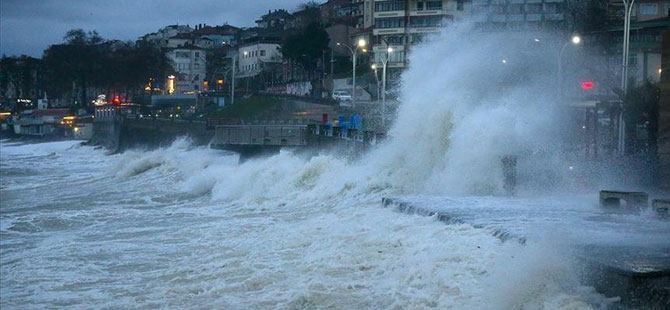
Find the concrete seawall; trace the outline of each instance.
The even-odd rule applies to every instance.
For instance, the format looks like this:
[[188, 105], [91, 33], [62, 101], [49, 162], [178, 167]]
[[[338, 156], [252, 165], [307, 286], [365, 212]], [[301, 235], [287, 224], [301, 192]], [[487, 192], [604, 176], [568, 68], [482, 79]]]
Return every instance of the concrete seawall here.
[[205, 121], [188, 121], [164, 119], [141, 119], [125, 118], [120, 130], [119, 147], [119, 151], [136, 147], [159, 147], [168, 145], [178, 138], [183, 137], [187, 137], [196, 145], [208, 145], [214, 136], [214, 130], [208, 130]]
[[[577, 247], [576, 254], [585, 267], [585, 282], [595, 287], [598, 292], [608, 297], [620, 297], [624, 305], [638, 309], [670, 309], [670, 263], [667, 253], [662, 249], [645, 247], [641, 245], [625, 245], [621, 246], [585, 244]], [[492, 207], [474, 208], [466, 204], [463, 208], [440, 207], [446, 204], [459, 205], [459, 202], [447, 198], [409, 197], [408, 199], [400, 198], [382, 198], [382, 206], [396, 210], [401, 213], [435, 217], [437, 220], [446, 224], [463, 223], [488, 231], [494, 236], [503, 241], [515, 241], [526, 245], [528, 236], [513, 226], [521, 223], [510, 224], [504, 214], [513, 217], [526, 216], [525, 221], [550, 218], [559, 215], [553, 210], [542, 211], [532, 214], [527, 210], [505, 210], [505, 207], [496, 209]], [[579, 217], [587, 218], [583, 223], [590, 222], [597, 225], [601, 220], [603, 226], [612, 225], [603, 214], [600, 218], [594, 213], [585, 212], [576, 215], [574, 209], [568, 210], [575, 218], [565, 218], [564, 221], [572, 221]], [[478, 219], [490, 215], [489, 221]], [[626, 228], [628, 225], [622, 225], [618, 229]]]
[[94, 125], [94, 135], [90, 142], [100, 145], [113, 152], [121, 152], [127, 149], [139, 147], [148, 148], [152, 148], [170, 145], [176, 139], [182, 137], [187, 137], [196, 145], [207, 145], [212, 139], [214, 135], [214, 130], [208, 130], [206, 122], [194, 121], [187, 121], [168, 119], [158, 119], [120, 118], [121, 117], [102, 121], [96, 121]]

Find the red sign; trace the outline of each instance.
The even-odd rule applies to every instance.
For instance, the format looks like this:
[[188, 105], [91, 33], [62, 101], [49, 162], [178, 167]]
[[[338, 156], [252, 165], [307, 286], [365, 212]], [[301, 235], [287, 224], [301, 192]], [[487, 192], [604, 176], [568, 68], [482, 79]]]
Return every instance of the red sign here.
[[581, 82], [581, 88], [585, 90], [589, 90], [594, 88], [594, 82], [590, 81], [583, 81], [585, 82]]

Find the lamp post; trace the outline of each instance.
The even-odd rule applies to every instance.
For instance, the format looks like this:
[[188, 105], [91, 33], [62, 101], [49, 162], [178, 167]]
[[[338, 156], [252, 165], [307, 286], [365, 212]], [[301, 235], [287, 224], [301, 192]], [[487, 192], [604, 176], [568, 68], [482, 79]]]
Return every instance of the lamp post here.
[[379, 78], [378, 79], [377, 69], [378, 69], [376, 64], [372, 64], [371, 67], [371, 68], [374, 72], [375, 77], [376, 81], [377, 93], [377, 99], [378, 101], [381, 96]]
[[621, 85], [622, 93], [622, 104], [619, 115], [618, 142], [618, 150], [620, 155], [625, 155], [625, 121], [623, 115], [623, 100], [626, 100], [627, 88], [629, 53], [630, 27], [630, 21], [635, 0], [622, 0], [624, 5], [624, 33], [623, 40]]
[[236, 65], [236, 58], [240, 55], [237, 53], [234, 54], [232, 58], [232, 66], [231, 71], [232, 69], [231, 88], [231, 105], [235, 104], [234, 103], [235, 89], [235, 85]]
[[382, 72], [382, 127], [385, 128], [386, 110], [386, 99], [385, 101], [386, 93], [386, 74], [387, 64], [390, 58], [390, 54], [394, 51], [391, 47], [387, 47], [385, 57], [381, 59], [383, 67]]
[[558, 66], [557, 77], [559, 89], [560, 96], [563, 96], [563, 87], [562, 66], [562, 59], [565, 48], [571, 44], [576, 45], [580, 44], [581, 42], [581, 37], [577, 35], [574, 35], [571, 39], [570, 41], [564, 43], [562, 47], [559, 52], [558, 59]]
[[348, 48], [352, 55], [352, 61], [353, 59], [352, 68], [352, 105], [355, 109], [356, 99], [356, 66], [357, 52], [359, 48], [364, 52], [366, 52], [365, 46], [368, 45], [364, 39], [359, 39], [356, 46], [353, 48], [345, 44], [337, 42], [336, 45], [341, 46]]

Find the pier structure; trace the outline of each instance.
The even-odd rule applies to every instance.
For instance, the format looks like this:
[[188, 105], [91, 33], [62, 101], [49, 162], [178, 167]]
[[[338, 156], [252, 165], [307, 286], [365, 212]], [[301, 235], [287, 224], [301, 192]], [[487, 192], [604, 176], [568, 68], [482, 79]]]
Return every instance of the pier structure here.
[[290, 148], [304, 150], [319, 150], [333, 148], [337, 148], [351, 155], [359, 154], [380, 137], [369, 131], [362, 132], [356, 129], [351, 129], [327, 125], [311, 124], [307, 125], [301, 124], [296, 125], [288, 124], [255, 124], [253, 125], [220, 125], [215, 127], [215, 134], [210, 145], [212, 148], [233, 151], [239, 153], [242, 159], [260, 155], [277, 153], [283, 148]]

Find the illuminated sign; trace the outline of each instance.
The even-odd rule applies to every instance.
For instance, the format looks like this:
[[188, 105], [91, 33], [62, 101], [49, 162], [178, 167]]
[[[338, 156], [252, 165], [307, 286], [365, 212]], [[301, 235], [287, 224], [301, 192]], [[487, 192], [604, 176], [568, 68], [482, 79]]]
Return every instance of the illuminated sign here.
[[583, 81], [585, 82], [581, 82], [581, 88], [584, 90], [589, 90], [594, 88], [595, 86], [594, 82], [592, 81]]

